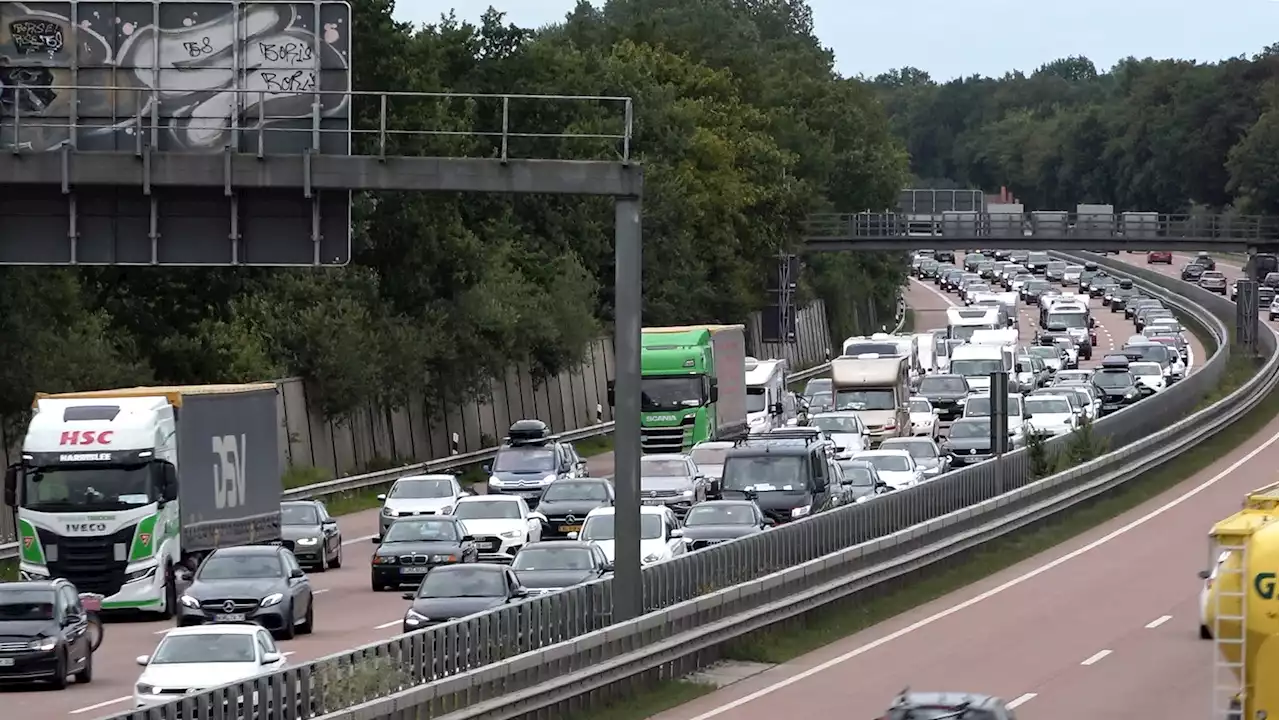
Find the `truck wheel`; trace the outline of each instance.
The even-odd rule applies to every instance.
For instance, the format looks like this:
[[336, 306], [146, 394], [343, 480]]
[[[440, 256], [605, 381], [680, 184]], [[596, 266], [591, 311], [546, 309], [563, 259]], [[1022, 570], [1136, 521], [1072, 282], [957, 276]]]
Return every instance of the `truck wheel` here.
[[1206, 625], [1202, 624], [1199, 627], [1199, 635], [1200, 639], [1205, 640], [1210, 640], [1213, 638], [1211, 630]]
[[167, 620], [173, 618], [176, 612], [177, 598], [176, 578], [171, 566], [166, 564], [164, 568], [165, 585], [163, 593], [164, 597], [164, 608], [160, 615], [161, 619]]
[[342, 565], [342, 546], [340, 542], [337, 553], [334, 559], [330, 562], [330, 566], [334, 569], [340, 569]]

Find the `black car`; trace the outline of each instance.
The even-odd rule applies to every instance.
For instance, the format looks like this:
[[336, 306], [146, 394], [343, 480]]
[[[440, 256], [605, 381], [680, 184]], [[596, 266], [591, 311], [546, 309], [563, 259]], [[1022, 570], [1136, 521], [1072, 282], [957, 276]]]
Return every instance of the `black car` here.
[[1041, 275], [1045, 274], [1047, 267], [1051, 261], [1049, 255], [1043, 252], [1032, 252], [1028, 254], [1026, 263], [1027, 269], [1034, 274]]
[[1129, 359], [1122, 355], [1111, 355], [1103, 358], [1101, 366], [1091, 377], [1090, 382], [1098, 393], [1101, 400], [1099, 418], [1118, 411], [1139, 401], [1144, 396], [1128, 369]]
[[599, 546], [592, 542], [564, 540], [531, 543], [521, 548], [513, 560], [511, 567], [520, 583], [531, 594], [544, 594], [602, 578], [613, 572], [613, 565]]
[[1132, 287], [1125, 287], [1123, 281], [1120, 286], [1112, 293], [1112, 298], [1109, 307], [1112, 313], [1123, 312], [1130, 301], [1139, 297], [1139, 291]]
[[1194, 261], [1184, 265], [1181, 270], [1180, 275], [1181, 279], [1185, 281], [1198, 281], [1199, 279], [1208, 268], [1201, 264]]
[[1199, 252], [1192, 262], [1201, 266], [1206, 270], [1212, 271], [1216, 269], [1216, 261], [1208, 252]]
[[730, 450], [726, 454], [722, 486], [723, 499], [754, 499], [766, 516], [778, 523], [784, 523], [834, 507], [843, 488], [838, 487], [829, 461], [830, 445], [824, 438], [802, 436], [786, 437], [786, 433], [775, 432], [752, 437], [741, 445]]
[[948, 250], [940, 250], [934, 252], [934, 258], [937, 262], [955, 264], [955, 255], [954, 251]]
[[427, 574], [416, 591], [405, 593], [403, 597], [412, 602], [403, 619], [403, 632], [409, 632], [524, 600], [530, 593], [522, 586], [513, 570], [504, 565], [484, 563], [471, 563], [436, 567]]
[[766, 517], [754, 501], [746, 500], [714, 500], [696, 504], [689, 512], [684, 523], [684, 537], [689, 550], [695, 551], [730, 540], [763, 531], [775, 524], [773, 520]]
[[408, 584], [418, 584], [431, 568], [458, 563], [473, 563], [478, 561], [478, 548], [461, 521], [451, 516], [420, 516], [398, 519], [392, 524], [381, 541], [374, 539], [379, 545], [371, 560], [371, 587], [375, 592]]
[[1102, 281], [1096, 281], [1091, 284], [1088, 295], [1092, 298], [1103, 298], [1111, 292], [1118, 288], [1119, 284], [1109, 277]]
[[336, 520], [329, 515], [323, 503], [316, 500], [301, 500], [281, 502], [281, 525], [282, 545], [292, 551], [300, 564], [311, 567], [320, 572], [324, 572], [331, 568], [340, 568], [342, 564], [342, 536]]
[[613, 506], [615, 499], [614, 487], [610, 480], [597, 478], [575, 478], [555, 480], [544, 492], [538, 504], [538, 509], [548, 520], [541, 537], [545, 539], [567, 537], [570, 532], [580, 531], [582, 522], [591, 510], [601, 507]]
[[1038, 305], [1043, 294], [1051, 288], [1051, 284], [1042, 279], [1037, 279], [1026, 283], [1023, 287], [1021, 293], [1022, 297], [1027, 305]]
[[915, 394], [927, 399], [938, 413], [939, 420], [949, 422], [958, 418], [963, 412], [964, 399], [970, 394], [971, 390], [964, 376], [949, 374], [936, 374], [923, 377]]
[[297, 634], [310, 634], [314, 628], [313, 592], [308, 579], [292, 552], [280, 546], [242, 546], [216, 549], [206, 557], [194, 574], [192, 583], [179, 599], [178, 626], [185, 626], [221, 622], [255, 622], [283, 639], [291, 639]]
[[991, 417], [970, 417], [957, 420], [951, 427], [947, 437], [942, 444], [942, 451], [951, 457], [951, 467], [959, 468], [987, 460], [992, 457], [991, 436]]
[[58, 689], [66, 688], [68, 675], [73, 675], [76, 683], [88, 683], [92, 680], [93, 663], [91, 642], [86, 611], [82, 608], [76, 587], [65, 580], [49, 580], [0, 583], [0, 682], [21, 681], [47, 681]]

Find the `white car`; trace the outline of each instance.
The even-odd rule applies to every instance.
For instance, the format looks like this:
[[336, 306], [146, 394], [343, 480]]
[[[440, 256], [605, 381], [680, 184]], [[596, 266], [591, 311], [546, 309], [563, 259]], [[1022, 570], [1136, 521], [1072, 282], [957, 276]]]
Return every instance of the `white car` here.
[[[687, 546], [683, 539], [683, 532], [674, 513], [665, 506], [640, 506], [640, 524], [641, 528], [640, 551], [642, 565], [648, 565], [686, 554]], [[581, 533], [569, 533], [570, 538], [594, 543], [603, 551], [609, 562], [615, 562], [615, 515], [613, 506], [591, 510], [586, 516]]]
[[1064, 370], [1064, 365], [1062, 352], [1055, 346], [1032, 346], [1026, 349], [1026, 354], [1038, 357], [1043, 361], [1048, 368], [1051, 374], [1055, 376]]
[[1026, 420], [1032, 431], [1042, 435], [1057, 435], [1072, 432], [1077, 426], [1077, 415], [1067, 397], [1060, 395], [1039, 394], [1025, 398], [1025, 408], [1030, 417]]
[[819, 428], [833, 444], [835, 457], [842, 457], [870, 448], [870, 431], [862, 422], [860, 417], [856, 411], [836, 411], [812, 415], [809, 419], [809, 426]]
[[1269, 320], [1274, 321], [1280, 319], [1280, 298], [1271, 302], [1269, 309]]
[[167, 704], [187, 693], [196, 692], [251, 678], [284, 667], [286, 660], [267, 630], [256, 624], [215, 624], [175, 628], [168, 631], [152, 655], [139, 656], [135, 662], [144, 668], [135, 685], [134, 706], [140, 708]]
[[543, 527], [548, 521], [541, 513], [530, 510], [523, 497], [512, 495], [484, 495], [459, 498], [451, 514], [460, 520], [470, 535], [474, 537], [478, 552], [478, 559], [483, 562], [510, 562], [523, 545], [540, 541]]
[[1212, 639], [1212, 632], [1209, 614], [1210, 592], [1214, 581], [1218, 575], [1222, 565], [1230, 557], [1230, 551], [1223, 551], [1219, 555], [1212, 569], [1208, 572], [1208, 576], [1204, 578], [1204, 570], [1202, 574], [1203, 584], [1199, 596], [1200, 623], [1199, 634], [1201, 639]]
[[458, 500], [471, 494], [463, 489], [455, 476], [446, 474], [408, 476], [397, 479], [388, 492], [377, 496], [383, 504], [380, 514], [378, 537], [379, 541], [393, 522], [399, 517], [422, 515], [446, 515], [451, 513]]
[[891, 450], [880, 450], [866, 451], [852, 455], [850, 460], [864, 461], [869, 463], [875, 467], [881, 479], [895, 490], [902, 489], [916, 485], [924, 480], [924, 472], [907, 450]]
[[1075, 370], [1063, 370], [1055, 375], [1053, 385], [1065, 383], [1088, 383], [1093, 373], [1091, 370], [1073, 369]]
[[911, 426], [911, 435], [916, 436], [924, 436], [937, 439], [939, 427], [938, 413], [925, 397], [911, 397], [908, 402], [908, 408]]
[[1129, 373], [1134, 376], [1136, 382], [1148, 388], [1157, 393], [1164, 390], [1166, 385], [1165, 369], [1157, 362], [1138, 361], [1129, 363]]

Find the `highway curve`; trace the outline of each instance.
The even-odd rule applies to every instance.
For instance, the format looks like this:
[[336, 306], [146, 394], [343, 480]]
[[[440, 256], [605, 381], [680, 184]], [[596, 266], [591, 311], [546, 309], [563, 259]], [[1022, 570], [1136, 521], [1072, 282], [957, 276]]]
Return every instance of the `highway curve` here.
[[[1121, 260], [1127, 263], [1147, 268], [1173, 278], [1179, 278], [1182, 266], [1194, 259], [1195, 255], [1191, 253], [1173, 253], [1173, 263], [1169, 265], [1158, 264], [1150, 265], [1146, 264], [1145, 254], [1126, 254], [1118, 256]], [[1244, 278], [1244, 273], [1239, 260], [1216, 258], [1216, 269], [1224, 273], [1228, 279], [1229, 283]], [[1259, 307], [1261, 319], [1274, 329], [1278, 327], [1277, 322], [1268, 320], [1268, 306]]]
[[1210, 713], [1212, 645], [1198, 639], [1198, 578], [1208, 556], [1206, 531], [1213, 523], [1238, 509], [1244, 493], [1277, 479], [1277, 424], [1274, 419], [1266, 428], [1214, 464], [1165, 494], [1079, 537], [963, 589], [810, 654], [655, 717], [660, 720], [764, 720], [802, 710], [806, 716], [877, 717], [900, 688], [991, 693], [1016, 703], [1022, 716], [1046, 720], [1157, 717], [1163, 720], [1200, 720]]

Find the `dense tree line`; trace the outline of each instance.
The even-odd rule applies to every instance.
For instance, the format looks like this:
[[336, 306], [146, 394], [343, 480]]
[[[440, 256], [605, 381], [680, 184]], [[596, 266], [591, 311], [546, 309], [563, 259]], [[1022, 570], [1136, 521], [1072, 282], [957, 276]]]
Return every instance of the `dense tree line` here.
[[1075, 56], [1050, 63], [1029, 74], [1012, 72], [999, 79], [975, 77], [937, 84], [924, 72], [910, 67], [878, 76], [872, 80], [891, 117], [894, 132], [906, 144], [916, 182], [931, 187], [944, 182], [991, 191], [1007, 185], [1030, 209], [1070, 209], [1081, 202], [1112, 203], [1119, 209], [1178, 213], [1202, 209], [1274, 216], [1277, 211], [1277, 45], [1272, 45], [1255, 55], [1206, 64], [1178, 60], [1126, 59], [1102, 73], [1087, 59]]
[[[473, 394], [515, 361], [549, 374], [580, 361], [585, 343], [609, 329], [614, 275], [612, 201], [571, 197], [380, 193], [361, 195], [356, 201], [356, 257], [349, 268], [321, 270], [105, 268], [88, 270], [9, 268], [0, 273], [0, 339], [7, 362], [0, 369], [0, 412], [13, 422], [36, 391], [60, 391], [146, 382], [235, 382], [299, 374], [307, 378], [329, 414], [338, 416], [368, 401], [400, 402], [414, 392], [445, 400]], [[419, 29], [392, 20], [392, 0], [353, 0], [353, 86], [362, 90], [631, 96], [634, 100], [633, 156], [645, 164], [645, 323], [741, 321], [767, 302], [764, 290], [778, 252], [798, 249], [803, 218], [812, 210], [887, 207], [907, 180], [907, 158], [869, 84], [837, 76], [831, 55], [816, 42], [810, 10], [799, 0], [612, 0], [599, 10], [584, 1], [561, 24], [536, 30], [511, 26], [491, 11], [478, 27], [448, 19]], [[804, 295], [827, 299], [835, 334], [841, 337], [890, 315], [902, 276], [902, 258], [887, 254], [814, 258], [804, 277]], [[497, 141], [479, 133], [500, 128], [501, 104], [477, 100], [396, 98], [389, 106], [390, 128], [457, 131], [451, 136], [398, 135], [390, 153], [495, 157]], [[623, 114], [600, 103], [513, 104], [512, 129], [528, 133], [621, 133]], [[511, 141], [513, 157], [615, 158], [619, 148], [602, 140], [529, 138]], [[377, 103], [356, 103], [360, 126], [377, 127]]]

